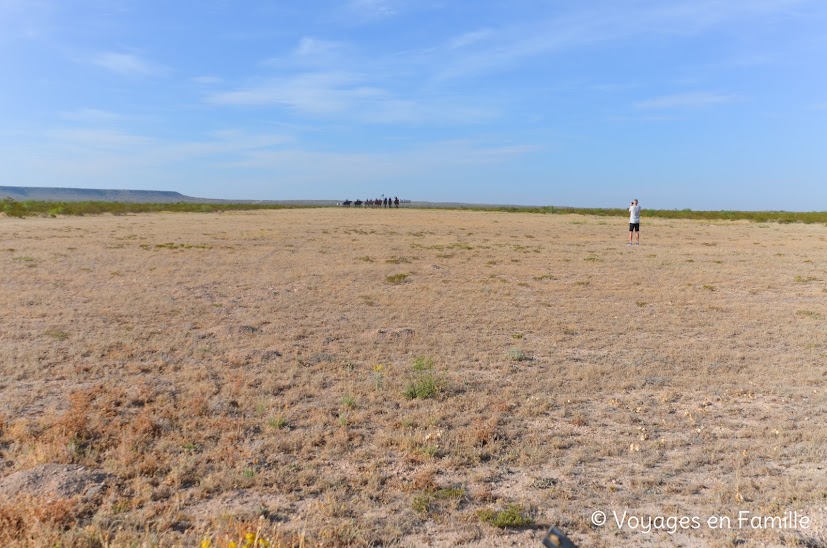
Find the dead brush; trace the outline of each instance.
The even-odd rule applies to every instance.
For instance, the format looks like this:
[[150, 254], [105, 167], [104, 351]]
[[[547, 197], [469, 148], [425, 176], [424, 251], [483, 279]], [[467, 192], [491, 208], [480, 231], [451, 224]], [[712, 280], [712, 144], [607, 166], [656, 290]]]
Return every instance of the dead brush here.
[[67, 530], [76, 525], [83, 514], [90, 510], [79, 497], [71, 499], [56, 499], [28, 496], [19, 496], [13, 501], [6, 501], [0, 502], [0, 541], [4, 546], [39, 544], [39, 542], [55, 535], [56, 532]]
[[50, 446], [55, 462], [67, 462], [81, 464], [94, 464], [93, 451], [99, 451], [103, 449], [101, 442], [107, 435], [104, 423], [100, 421], [95, 405], [95, 401], [101, 393], [98, 387], [90, 389], [78, 391], [70, 395], [69, 407], [61, 416], [52, 420], [45, 416], [41, 426], [46, 435], [42, 437], [41, 445]]
[[447, 453], [460, 462], [468, 464], [476, 464], [490, 461], [500, 454], [503, 449], [503, 442], [506, 436], [502, 430], [501, 419], [499, 413], [494, 413], [489, 417], [477, 417], [468, 425], [451, 433], [446, 441]]
[[305, 531], [299, 532], [290, 532], [282, 530], [279, 525], [266, 522], [264, 514], [257, 520], [239, 520], [231, 519], [211, 532], [201, 535], [200, 548], [302, 548], [313, 545]]
[[418, 513], [431, 513], [439, 515], [443, 513], [447, 510], [458, 510], [463, 501], [468, 500], [466, 490], [460, 486], [433, 489], [414, 496], [411, 503], [412, 508]]

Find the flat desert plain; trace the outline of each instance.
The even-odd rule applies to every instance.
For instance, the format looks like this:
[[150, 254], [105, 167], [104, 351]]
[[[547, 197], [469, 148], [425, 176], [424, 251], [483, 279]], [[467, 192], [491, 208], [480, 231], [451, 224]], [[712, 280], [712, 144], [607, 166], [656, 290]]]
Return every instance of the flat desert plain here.
[[642, 245], [628, 248], [626, 219], [498, 212], [330, 208], [207, 214], [155, 214], [61, 218], [0, 219], [0, 534], [3, 545], [120, 546], [338, 545], [409, 546], [536, 546], [553, 524], [580, 545], [825, 545], [827, 513], [827, 227], [819, 225], [643, 219]]

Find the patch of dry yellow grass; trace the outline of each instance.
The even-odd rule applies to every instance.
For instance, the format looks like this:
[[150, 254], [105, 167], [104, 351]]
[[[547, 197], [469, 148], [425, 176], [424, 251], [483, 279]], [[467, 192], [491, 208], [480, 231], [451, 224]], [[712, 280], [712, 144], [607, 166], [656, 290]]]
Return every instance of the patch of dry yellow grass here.
[[[654, 515], [736, 515], [739, 509], [768, 513], [798, 510], [816, 521], [807, 531], [689, 531], [684, 538], [701, 543], [808, 541], [824, 537], [822, 508], [827, 504], [825, 401], [826, 233], [824, 226], [644, 220], [641, 247], [627, 247], [624, 223], [597, 217], [454, 211], [318, 209], [215, 214], [164, 214], [47, 219], [0, 219], [0, 478], [45, 463], [78, 463], [110, 474], [111, 482], [95, 499], [63, 504], [47, 519], [34, 516], [21, 501], [0, 507], [7, 537], [60, 539], [70, 545], [140, 542], [190, 543], [211, 537], [214, 547], [262, 526], [282, 544], [538, 543], [546, 526], [556, 524], [582, 544], [668, 542], [671, 536], [594, 528], [588, 518], [596, 509]], [[500, 531], [479, 518], [482, 511], [522, 507], [537, 528]], [[406, 387], [418, 379], [413, 363], [420, 355], [434, 360], [435, 397], [406, 397]]]

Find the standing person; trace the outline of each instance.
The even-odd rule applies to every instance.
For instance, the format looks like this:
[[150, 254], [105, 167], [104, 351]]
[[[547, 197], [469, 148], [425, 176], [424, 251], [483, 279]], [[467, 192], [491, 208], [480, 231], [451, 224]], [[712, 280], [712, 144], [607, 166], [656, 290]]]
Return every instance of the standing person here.
[[636, 236], [636, 244], [639, 245], [640, 215], [641, 208], [638, 204], [638, 200], [634, 199], [630, 204], [629, 210], [630, 214], [629, 227], [629, 241], [628, 245], [631, 246], [633, 239], [633, 232]]

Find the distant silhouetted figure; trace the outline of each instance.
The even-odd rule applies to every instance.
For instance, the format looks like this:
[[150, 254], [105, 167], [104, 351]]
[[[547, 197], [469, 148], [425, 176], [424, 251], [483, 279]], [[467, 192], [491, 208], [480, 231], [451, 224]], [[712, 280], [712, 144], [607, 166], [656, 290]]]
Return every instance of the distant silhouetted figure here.
[[395, 197], [394, 200], [394, 204], [396, 208], [399, 208], [399, 204], [400, 202], [398, 197]]

